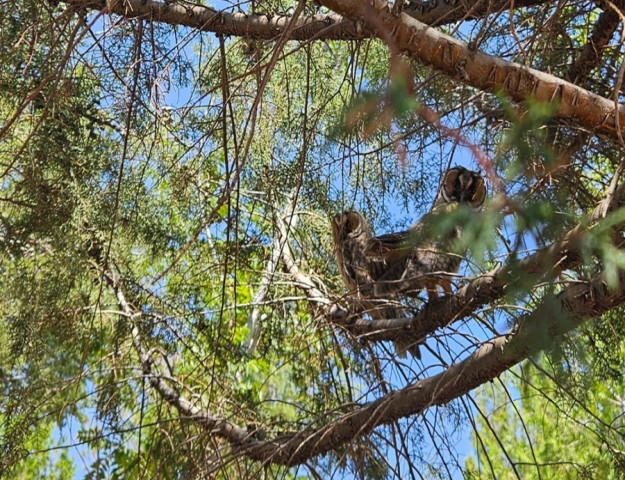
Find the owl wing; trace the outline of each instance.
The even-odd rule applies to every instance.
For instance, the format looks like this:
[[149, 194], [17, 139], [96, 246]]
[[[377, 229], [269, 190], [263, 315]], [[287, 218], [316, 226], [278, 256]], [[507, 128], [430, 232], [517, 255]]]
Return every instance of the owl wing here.
[[390, 233], [372, 238], [368, 242], [366, 252], [368, 256], [372, 259], [387, 265], [387, 269], [399, 263], [405, 262], [411, 255], [420, 235], [420, 229], [418, 223], [416, 226], [406, 231]]
[[[405, 279], [412, 269], [415, 247], [421, 234], [421, 226], [418, 224], [405, 231], [391, 233], [372, 238], [368, 241], [366, 253], [369, 260], [369, 267], [371, 275], [375, 280], [374, 295], [383, 297], [393, 295], [406, 287]], [[398, 338], [394, 342], [396, 353], [404, 359], [407, 351], [420, 360], [421, 357], [419, 346], [422, 342], [416, 343], [411, 338], [405, 339]]]
[[[383, 254], [373, 253], [368, 251], [373, 244], [377, 245], [376, 251], [380, 253], [394, 251], [391, 245], [396, 234], [391, 234], [380, 237], [380, 242], [374, 242], [364, 216], [358, 212], [348, 211], [336, 215], [332, 223], [332, 230], [335, 247], [335, 255], [340, 273], [348, 289], [359, 298], [361, 307], [374, 319], [402, 318], [406, 314], [390, 288], [386, 294], [379, 295], [374, 291], [375, 279], [383, 276], [388, 273], [388, 265]], [[399, 340], [395, 342], [398, 356], [405, 357], [408, 350], [415, 357], [420, 358], [419, 346], [410, 340], [405, 341]], [[411, 251], [407, 248], [406, 255]]]

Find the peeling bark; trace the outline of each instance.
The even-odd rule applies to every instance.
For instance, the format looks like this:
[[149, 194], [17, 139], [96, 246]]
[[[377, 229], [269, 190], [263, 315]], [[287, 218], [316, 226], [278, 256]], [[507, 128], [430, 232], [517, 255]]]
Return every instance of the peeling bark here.
[[390, 44], [392, 48], [440, 71], [460, 82], [487, 92], [503, 92], [515, 102], [524, 102], [530, 99], [555, 104], [557, 117], [575, 120], [578, 124], [591, 131], [618, 139], [620, 133], [625, 136], [625, 106], [619, 104], [617, 109], [612, 101], [552, 75], [472, 49], [468, 44], [436, 30], [404, 13], [393, 12], [385, 0], [320, 0], [323, 5], [346, 17], [361, 19], [375, 29], [376, 34]]
[[[359, 39], [376, 36], [392, 43], [394, 47], [411, 57], [444, 73], [460, 82], [487, 92], [503, 92], [516, 102], [526, 102], [529, 98], [557, 105], [556, 115], [561, 118], [572, 119], [587, 130], [617, 139], [625, 133], [625, 108], [622, 104], [615, 108], [614, 102], [552, 75], [512, 62], [508, 62], [471, 48], [465, 43], [435, 30], [428, 25], [450, 22], [465, 18], [478, 18], [511, 6], [510, 1], [480, 2], [467, 9], [464, 2], [433, 1], [429, 2], [411, 2], [411, 6], [400, 12], [393, 11], [385, 0], [321, 0], [321, 4], [336, 12], [299, 18], [288, 38], [298, 40], [335, 39]], [[284, 32], [291, 19], [290, 15], [248, 15], [241, 13], [226, 13], [204, 6], [162, 2], [151, 0], [64, 0], [69, 6], [119, 14], [127, 18], [141, 17], [174, 25], [182, 25], [219, 34], [264, 39], [275, 39]], [[589, 50], [571, 74], [574, 79], [588, 64]], [[537, 5], [546, 2], [528, 1], [514, 1], [513, 8]], [[603, 23], [612, 19], [606, 13]]]
[[[61, 0], [70, 6], [113, 13], [129, 18], [143, 17], [154, 21], [190, 27], [203, 31], [224, 35], [270, 40], [279, 37], [285, 30], [291, 19], [290, 15], [273, 15], [234, 13], [225, 13], [206, 6], [151, 0]], [[431, 0], [427, 2], [412, 2], [411, 6], [405, 8], [404, 12], [427, 24], [438, 25], [451, 23], [464, 19], [482, 18], [492, 13], [508, 9], [512, 6], [509, 0], [499, 0], [493, 1], [483, 0], [476, 2], [468, 9], [466, 2]], [[295, 40], [355, 40], [374, 37], [373, 31], [367, 28], [358, 20], [346, 19], [335, 13], [306, 16], [299, 19], [288, 38]], [[518, 0], [513, 3], [515, 8], [545, 4], [547, 0]]]

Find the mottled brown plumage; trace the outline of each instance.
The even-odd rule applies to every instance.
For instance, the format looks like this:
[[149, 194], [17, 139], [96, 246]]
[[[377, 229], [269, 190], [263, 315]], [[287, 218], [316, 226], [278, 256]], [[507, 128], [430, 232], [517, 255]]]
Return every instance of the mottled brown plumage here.
[[365, 252], [372, 238], [372, 234], [363, 215], [355, 211], [346, 211], [336, 215], [332, 222], [332, 229], [335, 248], [335, 257], [343, 280], [351, 295], [357, 298], [363, 310], [375, 319], [403, 317], [402, 309], [392, 305], [397, 303], [392, 292], [374, 297], [375, 280], [385, 273], [383, 262], [367, 257]]
[[451, 278], [457, 273], [465, 252], [452, 252], [452, 243], [462, 235], [460, 224], [455, 226], [443, 236], [433, 237], [429, 230], [444, 214], [463, 204], [477, 210], [482, 206], [486, 196], [486, 187], [483, 179], [478, 173], [462, 167], [454, 167], [445, 173], [436, 201], [431, 211], [409, 229], [402, 232], [392, 233], [373, 238], [368, 243], [365, 255], [372, 262], [383, 265], [383, 273], [376, 278], [373, 296], [384, 296], [389, 291], [415, 297], [421, 290], [426, 289], [429, 299], [438, 297], [438, 287], [446, 294], [451, 294]]
[[[347, 211], [336, 215], [332, 223], [336, 259], [342, 277], [350, 292], [360, 299], [362, 305], [374, 319], [387, 318], [398, 318], [404, 316], [403, 311], [397, 304], [398, 295], [415, 296], [425, 288], [429, 299], [438, 297], [439, 287], [446, 294], [451, 294], [451, 279], [458, 271], [464, 252], [451, 253], [451, 243], [461, 235], [461, 226], [455, 226], [443, 237], [434, 238], [428, 233], [430, 226], [435, 224], [440, 216], [454, 209], [461, 203], [477, 210], [482, 206], [486, 196], [485, 182], [479, 173], [458, 166], [445, 172], [433, 209], [408, 230], [374, 237], [363, 215], [354, 211]], [[407, 351], [420, 358], [418, 345], [400, 341], [395, 343], [398, 354], [404, 356]], [[380, 302], [394, 302], [395, 306]]]

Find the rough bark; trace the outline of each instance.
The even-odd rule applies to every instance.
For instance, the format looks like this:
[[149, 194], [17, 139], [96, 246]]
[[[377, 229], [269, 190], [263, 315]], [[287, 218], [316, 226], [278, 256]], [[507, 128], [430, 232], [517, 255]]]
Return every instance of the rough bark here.
[[[151, 0], [64, 0], [61, 2], [70, 6], [113, 13], [129, 18], [143, 17], [154, 21], [190, 27], [203, 31], [224, 35], [269, 40], [279, 37], [284, 31], [291, 19], [290, 15], [273, 15], [234, 13], [222, 12], [206, 6]], [[427, 2], [414, 2], [403, 11], [427, 24], [438, 25], [455, 22], [467, 18], [473, 19], [484, 17], [492, 13], [508, 9], [512, 7], [517, 8], [545, 4], [547, 0], [518, 0], [512, 4], [509, 0], [477, 1], [467, 8], [468, 2], [431, 0]], [[332, 39], [354, 40], [373, 37], [373, 31], [363, 26], [360, 20], [346, 19], [335, 13], [306, 16], [299, 19], [288, 38], [295, 40], [309, 40]]]
[[[625, 181], [616, 187], [613, 195], [600, 202], [582, 224], [578, 225], [569, 231], [557, 242], [515, 263], [503, 265], [469, 281], [452, 295], [445, 296], [428, 303], [411, 318], [368, 321], [360, 319], [354, 321], [347, 315], [330, 315], [338, 310], [328, 311], [328, 320], [341, 326], [352, 334], [368, 341], [394, 341], [399, 338], [413, 342], [419, 342], [439, 329], [474, 314], [478, 309], [503, 297], [508, 289], [513, 287], [517, 278], [539, 275], [555, 278], [563, 271], [578, 266], [582, 260], [581, 246], [593, 225], [610, 213], [625, 205]], [[621, 231], [625, 226], [616, 224], [615, 231]]]
[[367, 434], [378, 426], [396, 421], [402, 418], [421, 413], [429, 407], [444, 405], [496, 377], [525, 358], [549, 347], [556, 338], [578, 327], [583, 321], [594, 318], [625, 302], [625, 287], [612, 292], [607, 287], [601, 274], [597, 275], [589, 282], [577, 283], [564, 289], [557, 297], [548, 297], [536, 310], [520, 319], [518, 326], [506, 335], [496, 337], [484, 343], [469, 357], [437, 375], [427, 378], [358, 408], [341, 416], [322, 428], [316, 429], [306, 429], [298, 433], [279, 437], [272, 441], [241, 446], [235, 449], [235, 454], [242, 455], [269, 463], [288, 465], [296, 465], [335, 449], [359, 436]]
[[[321, 4], [334, 11], [334, 14], [308, 16], [298, 19], [288, 38], [299, 40], [332, 39], [358, 39], [377, 36], [392, 44], [394, 48], [425, 64], [443, 72], [458, 81], [487, 92], [503, 92], [516, 102], [524, 102], [530, 98], [555, 104], [557, 117], [572, 120], [589, 131], [619, 139], [625, 130], [625, 107], [612, 101], [552, 75], [522, 65], [485, 54], [456, 39], [433, 29], [428, 25], [456, 21], [463, 18], [477, 18], [510, 6], [519, 7], [545, 3], [537, 1], [516, 1], [480, 2], [467, 9], [464, 2], [412, 2], [412, 6], [402, 11], [394, 11], [385, 0], [321, 0]], [[98, 10], [118, 14], [128, 18], [141, 17], [174, 25], [182, 25], [219, 34], [264, 39], [275, 39], [284, 31], [292, 18], [288, 15], [271, 16], [221, 12], [208, 7], [148, 0], [64, 0], [65, 4], [78, 8]], [[588, 52], [579, 65], [584, 71], [584, 65], [593, 60], [587, 58]], [[611, 18], [603, 17], [606, 24]]]
[[620, 134], [625, 134], [625, 106], [619, 104], [616, 109], [614, 102], [550, 74], [493, 56], [472, 48], [468, 44], [436, 30], [404, 13], [394, 12], [385, 0], [320, 0], [323, 5], [347, 18], [359, 18], [389, 44], [392, 48], [440, 71], [460, 82], [487, 92], [502, 92], [516, 102], [524, 102], [530, 99], [554, 104], [556, 117], [572, 120], [589, 131], [618, 139]]

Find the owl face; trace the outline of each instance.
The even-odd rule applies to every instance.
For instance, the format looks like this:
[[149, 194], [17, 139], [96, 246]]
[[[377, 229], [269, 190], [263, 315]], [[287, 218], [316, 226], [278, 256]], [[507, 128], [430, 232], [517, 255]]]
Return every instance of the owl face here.
[[338, 245], [349, 238], [364, 237], [369, 237], [371, 234], [367, 223], [362, 214], [355, 211], [344, 211], [344, 212], [337, 214], [332, 221], [332, 228], [335, 245]]
[[478, 172], [472, 171], [459, 166], [450, 169], [445, 173], [440, 192], [437, 204], [444, 203], [464, 203], [476, 209], [480, 208], [483, 204], [486, 197], [486, 188], [485, 181]]

